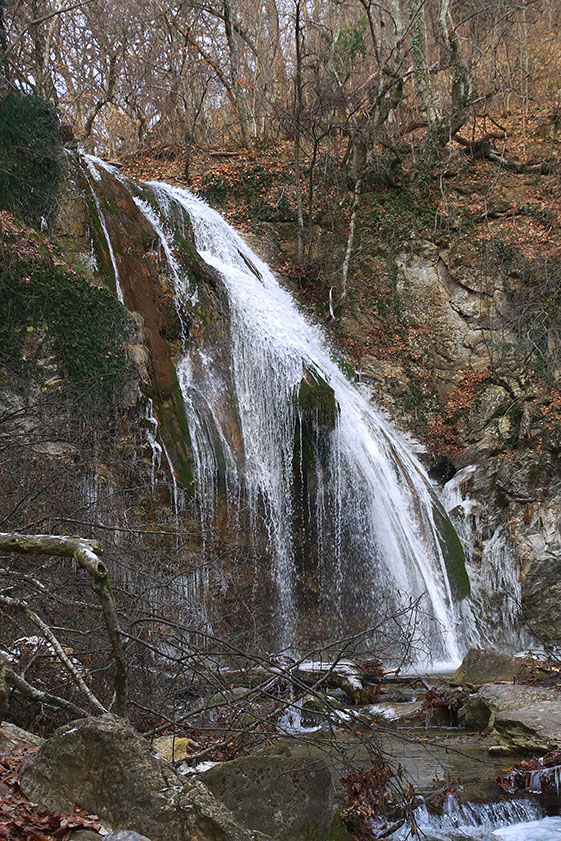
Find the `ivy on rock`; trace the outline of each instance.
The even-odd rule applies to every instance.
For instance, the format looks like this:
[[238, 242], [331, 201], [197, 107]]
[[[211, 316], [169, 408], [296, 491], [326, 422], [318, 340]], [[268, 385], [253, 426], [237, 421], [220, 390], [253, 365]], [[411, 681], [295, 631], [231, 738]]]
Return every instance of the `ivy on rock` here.
[[132, 320], [124, 308], [107, 289], [95, 285], [82, 276], [55, 265], [0, 258], [0, 295], [3, 305], [0, 311], [0, 363], [21, 374], [32, 373], [33, 361], [22, 355], [26, 338], [36, 330], [43, 330], [66, 375], [66, 388], [75, 396], [87, 397], [88, 410], [101, 413], [116, 401], [120, 402], [123, 390], [134, 375], [134, 367], [126, 352], [126, 343], [133, 338], [134, 328]]

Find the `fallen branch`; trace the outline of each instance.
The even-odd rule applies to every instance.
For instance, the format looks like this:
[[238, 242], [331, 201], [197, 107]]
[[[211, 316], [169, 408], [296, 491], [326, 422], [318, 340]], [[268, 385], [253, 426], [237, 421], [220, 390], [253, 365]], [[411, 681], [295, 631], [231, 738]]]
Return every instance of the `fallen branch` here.
[[51, 645], [56, 655], [70, 674], [77, 687], [84, 695], [93, 707], [98, 713], [103, 714], [107, 712], [106, 708], [99, 701], [80, 675], [76, 666], [68, 656], [58, 639], [49, 627], [41, 618], [38, 614], [29, 607], [25, 601], [0, 594], [0, 605], [20, 609], [41, 632]]
[[527, 174], [531, 173], [544, 174], [550, 174], [554, 168], [554, 162], [550, 161], [543, 161], [533, 164], [526, 164], [516, 161], [507, 159], [502, 155], [491, 150], [487, 156], [487, 159], [497, 164], [508, 171], [520, 174]]
[[555, 166], [554, 162], [546, 160], [535, 163], [524, 163], [505, 157], [504, 152], [499, 152], [493, 148], [492, 140], [501, 140], [506, 143], [506, 132], [489, 132], [477, 140], [470, 141], [457, 134], [452, 138], [467, 150], [474, 157], [484, 159], [497, 164], [502, 168], [518, 174], [550, 174]]
[[485, 158], [491, 150], [491, 140], [506, 140], [506, 133], [493, 132], [489, 132], [477, 140], [467, 140], [458, 134], [454, 135], [454, 140], [465, 148], [469, 150], [470, 154], [475, 157], [481, 157]]
[[[0, 533], [0, 551], [72, 557], [80, 567], [86, 570], [91, 578], [93, 588], [100, 602], [115, 664], [115, 713], [123, 717], [127, 717], [128, 672], [121, 631], [111, 590], [107, 568], [99, 556], [103, 554], [103, 547], [98, 542], [78, 537], [49, 535], [30, 535], [10, 533]], [[101, 710], [105, 713], [105, 708], [97, 701]]]
[[7, 708], [7, 696], [4, 697], [6, 688], [13, 688], [32, 701], [66, 709], [75, 716], [82, 717], [87, 716], [87, 711], [68, 700], [38, 689], [30, 684], [21, 676], [16, 673], [11, 667], [8, 660], [2, 655], [0, 655], [0, 711]]

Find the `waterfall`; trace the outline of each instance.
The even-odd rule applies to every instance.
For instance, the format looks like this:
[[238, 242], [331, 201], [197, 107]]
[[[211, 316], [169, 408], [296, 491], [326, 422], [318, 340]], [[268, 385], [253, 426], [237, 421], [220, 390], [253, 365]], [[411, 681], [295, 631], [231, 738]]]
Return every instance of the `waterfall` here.
[[[368, 392], [345, 377], [319, 328], [307, 320], [267, 266], [220, 215], [188, 191], [158, 182], [136, 185], [120, 177], [161, 244], [182, 324], [183, 350], [176, 367], [189, 427], [198, 505], [203, 530], [212, 528], [220, 492], [227, 501], [229, 523], [245, 529], [269, 564], [276, 644], [297, 649], [303, 612], [314, 609], [322, 618], [324, 639], [372, 626], [372, 639], [384, 638], [393, 654], [409, 642], [415, 645], [409, 661], [421, 661], [420, 649], [438, 665], [457, 663], [466, 644], [459, 604], [468, 594], [460, 544], [427, 476], [408, 441], [371, 402]], [[192, 231], [198, 255], [219, 277], [227, 300], [228, 351], [190, 338], [191, 310], [197, 303], [198, 290], [181, 258], [181, 245]]]

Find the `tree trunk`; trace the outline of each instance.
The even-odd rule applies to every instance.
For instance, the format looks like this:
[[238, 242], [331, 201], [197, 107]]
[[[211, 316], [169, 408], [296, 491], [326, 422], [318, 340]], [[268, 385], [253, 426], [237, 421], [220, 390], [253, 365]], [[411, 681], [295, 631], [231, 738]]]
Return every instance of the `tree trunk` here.
[[240, 127], [244, 144], [247, 149], [252, 150], [253, 144], [248, 126], [248, 116], [239, 82], [239, 73], [238, 48], [232, 20], [232, 13], [229, 0], [223, 0], [223, 8], [225, 32], [228, 45], [231, 83], [236, 107], [240, 123]]
[[304, 225], [302, 191], [301, 160], [301, 118], [303, 107], [302, 74], [302, 45], [301, 22], [301, 0], [296, 0], [295, 11], [295, 36], [296, 58], [295, 89], [295, 128], [294, 151], [294, 163], [296, 183], [297, 205], [297, 258], [299, 262], [302, 260], [304, 247], [303, 243]]

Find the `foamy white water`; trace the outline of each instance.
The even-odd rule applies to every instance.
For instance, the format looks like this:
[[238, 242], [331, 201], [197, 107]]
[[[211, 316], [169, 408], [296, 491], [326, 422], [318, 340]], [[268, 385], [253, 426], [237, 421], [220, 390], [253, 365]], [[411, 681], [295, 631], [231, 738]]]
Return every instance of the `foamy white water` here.
[[[561, 817], [544, 817], [542, 806], [535, 800], [521, 798], [481, 804], [467, 803], [460, 804], [454, 796], [449, 795], [443, 809], [442, 814], [431, 814], [424, 806], [415, 810], [415, 820], [421, 837], [428, 841], [509, 841], [557, 841], [561, 836]], [[408, 826], [404, 826], [389, 837], [395, 841], [404, 841], [412, 837]]]

